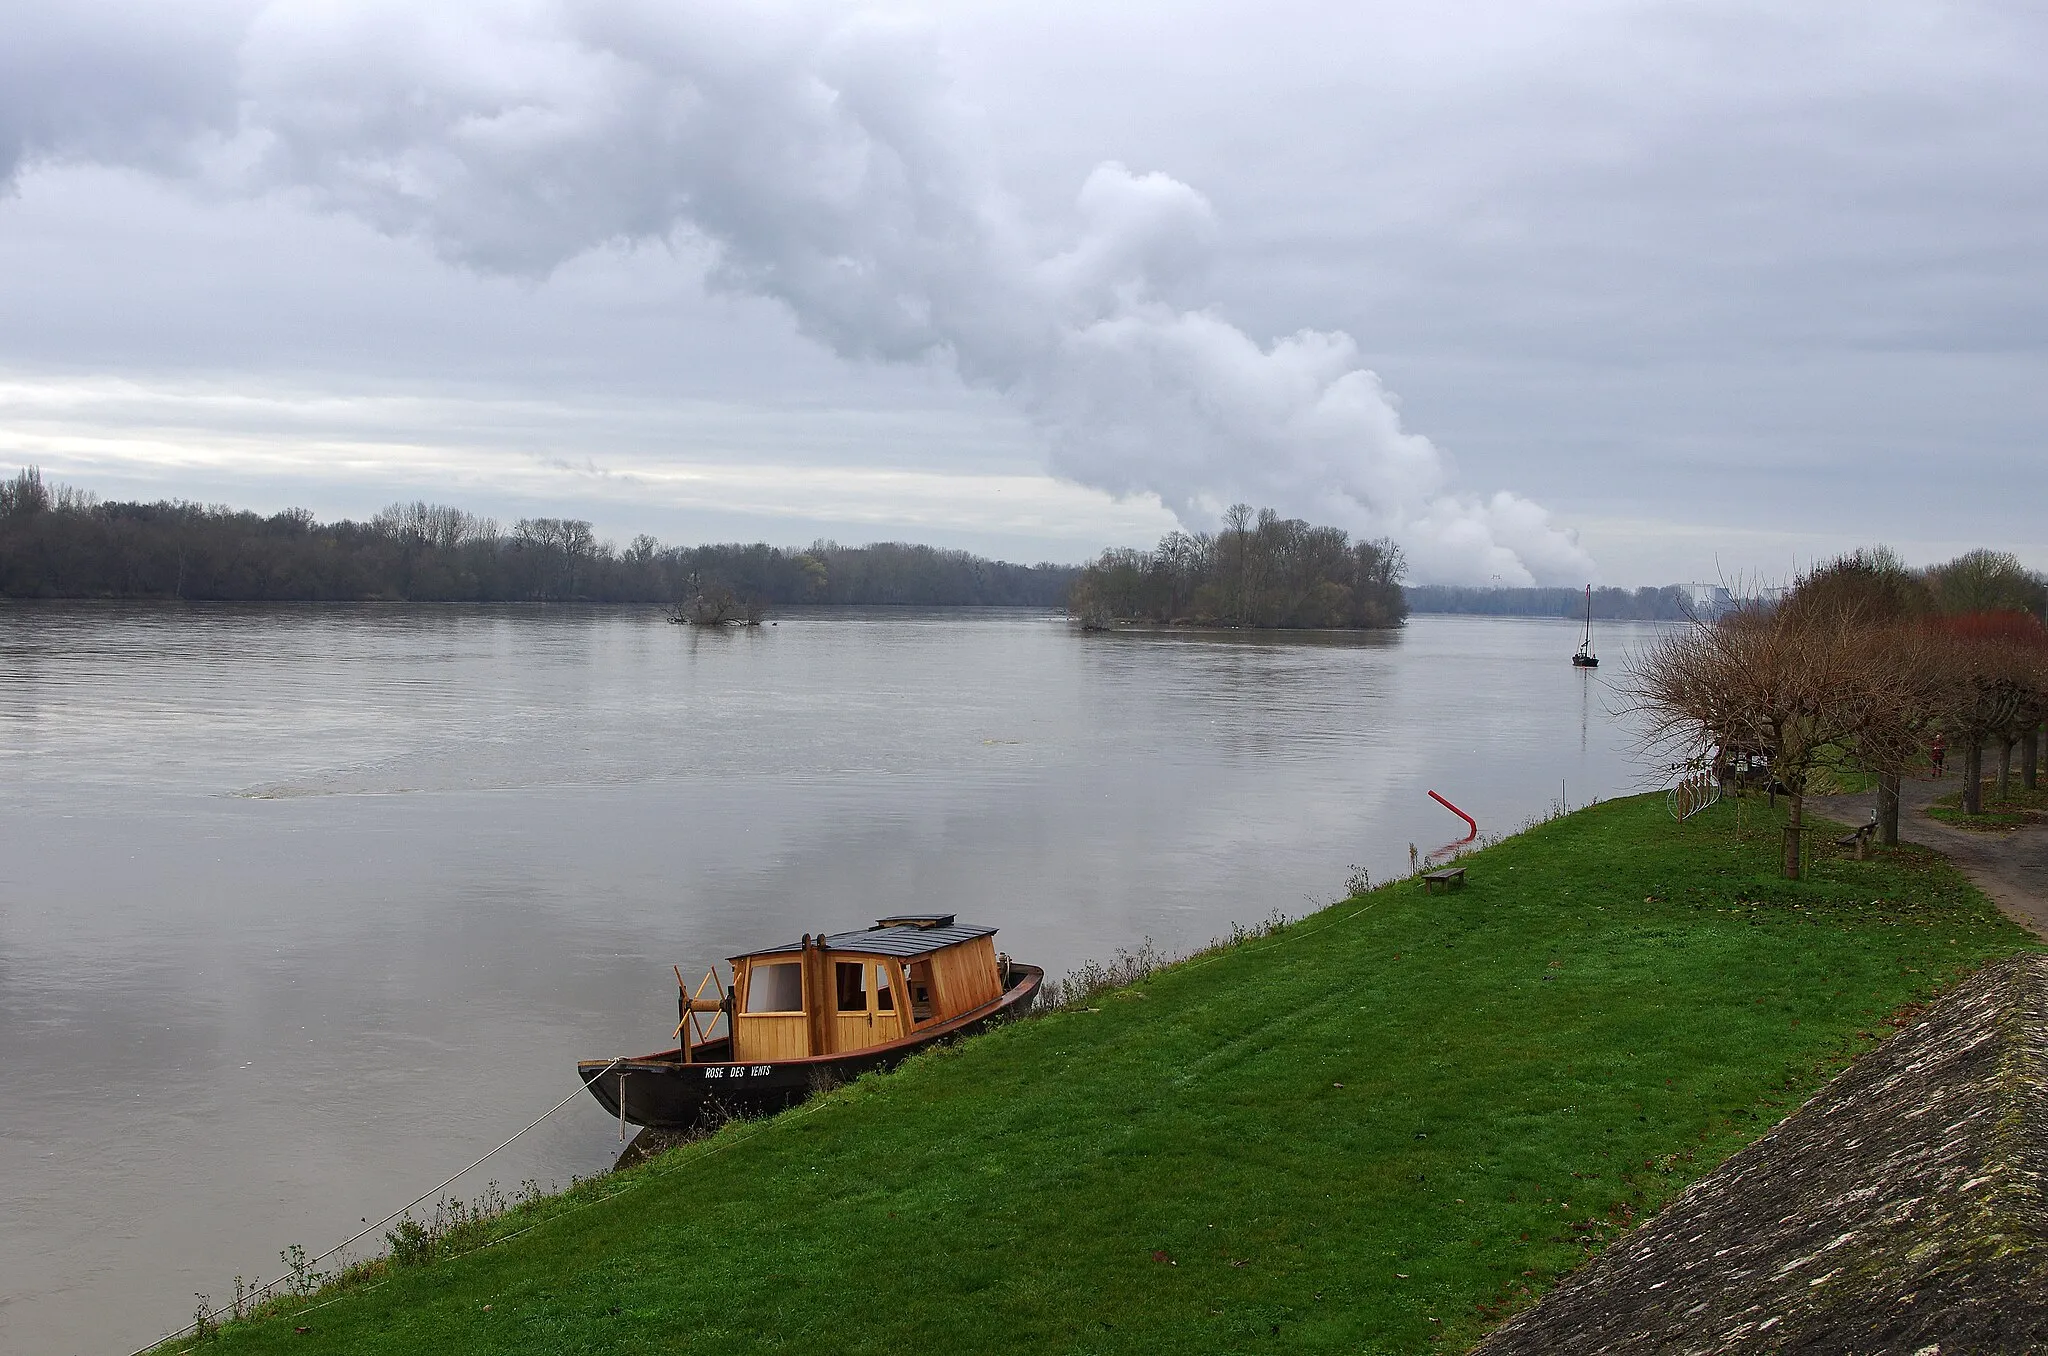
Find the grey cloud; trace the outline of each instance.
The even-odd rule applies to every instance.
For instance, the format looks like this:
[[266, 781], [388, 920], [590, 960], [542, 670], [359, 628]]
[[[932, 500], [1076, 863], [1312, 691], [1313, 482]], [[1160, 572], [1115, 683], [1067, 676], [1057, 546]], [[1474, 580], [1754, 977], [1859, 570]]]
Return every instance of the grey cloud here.
[[243, 0], [197, 0], [181, 5], [119, 3], [97, 0], [59, 5], [30, 0], [9, 0], [0, 11], [0, 183], [9, 180], [27, 158], [103, 158], [176, 171], [191, 169], [198, 136], [232, 129], [236, 116], [237, 39], [256, 6]]
[[[1503, 492], [1484, 499], [1455, 495], [1446, 458], [1426, 439], [1408, 430], [1348, 334], [1307, 329], [1265, 345], [1194, 302], [1219, 230], [1208, 201], [1181, 181], [1104, 162], [1089, 172], [1073, 207], [1074, 235], [1049, 247], [1000, 184], [972, 116], [959, 106], [926, 30], [860, 15], [614, 0], [614, 4], [269, 6], [180, 47], [209, 54], [181, 78], [141, 78], [139, 105], [51, 102], [16, 119], [30, 152], [140, 164], [250, 191], [290, 190], [481, 269], [538, 276], [607, 243], [695, 239], [711, 248], [713, 285], [783, 301], [805, 331], [847, 356], [909, 362], [943, 356], [969, 381], [1000, 389], [1048, 433], [1055, 469], [1087, 486], [1155, 494], [1185, 521], [1200, 524], [1240, 497], [1402, 538], [1425, 577], [1578, 579], [1592, 564], [1539, 506]], [[52, 61], [89, 76], [127, 69], [127, 50], [70, 59], [67, 43], [92, 52], [86, 35], [59, 32]], [[166, 127], [192, 130], [183, 158], [166, 153]], [[231, 73], [208, 64], [225, 46], [237, 53]], [[238, 114], [225, 136], [216, 114], [231, 99]]]
[[[2037, 5], [1872, 0], [1850, 12], [1741, 2], [1393, 5], [998, 4], [930, 7], [941, 35], [811, 8], [719, 32], [714, 9], [581, 8], [531, 47], [473, 36], [474, 14], [420, 6], [420, 37], [383, 15], [358, 36], [305, 43], [298, 7], [268, 8], [264, 58], [234, 10], [19, 9], [0, 44], [0, 161], [27, 147], [40, 168], [3, 215], [0, 340], [11, 362], [68, 362], [84, 371], [201, 369], [214, 381], [298, 364], [349, 390], [390, 380], [523, 390], [729, 399], [768, 414], [788, 403], [974, 409], [1003, 424], [1001, 452], [929, 436], [917, 464], [1036, 455], [991, 397], [945, 393], [949, 370], [1006, 391], [1056, 465], [1100, 485], [1346, 508], [1304, 393], [1367, 369], [1384, 378], [1374, 429], [1340, 463], [1416, 518], [1454, 485], [1509, 485], [1583, 523], [1608, 567], [1636, 580], [1711, 573], [1713, 541], [1919, 539], [1925, 554], [1977, 538], [2037, 554], [2048, 296], [2048, 103], [2037, 74], [2048, 17]], [[716, 107], [738, 161], [675, 163], [689, 111]], [[104, 170], [46, 168], [57, 151], [179, 175], [171, 192]], [[1474, 500], [1435, 532], [1509, 542]], [[377, 242], [357, 220], [493, 274], [434, 269], [411, 244]], [[1348, 352], [1287, 347], [1303, 331], [1359, 337]], [[1157, 178], [1102, 170], [1102, 200], [1077, 193], [1110, 155]], [[811, 354], [789, 340], [783, 308], [823, 345]], [[316, 201], [350, 216], [312, 223], [293, 206]]]
[[[2038, 73], [2048, 15], [2039, 5], [1874, 2], [1842, 8], [1702, 3], [1427, 6], [1345, 6], [1272, 0], [1255, 8], [1124, 7], [1047, 82], [1006, 86], [999, 71], [1034, 19], [974, 31], [962, 78], [1008, 94], [989, 113], [1000, 137], [1030, 146], [1015, 178], [1043, 201], [1057, 198], [1076, 144], [1115, 107], [1122, 154], [1202, 184], [1230, 224], [1216, 261], [1214, 295], [1246, 331], [1265, 335], [1306, 323], [1358, 334], [1366, 362], [1405, 396], [1404, 413], [1457, 454], [1466, 482], [1509, 483], [1573, 515], [1640, 516], [1847, 537], [1984, 537], [2037, 552], [2044, 400], [2018, 374], [2039, 367], [2048, 338], [2048, 95]], [[1149, 99], [1131, 105], [1131, 52], [1172, 76], [1144, 83]]]

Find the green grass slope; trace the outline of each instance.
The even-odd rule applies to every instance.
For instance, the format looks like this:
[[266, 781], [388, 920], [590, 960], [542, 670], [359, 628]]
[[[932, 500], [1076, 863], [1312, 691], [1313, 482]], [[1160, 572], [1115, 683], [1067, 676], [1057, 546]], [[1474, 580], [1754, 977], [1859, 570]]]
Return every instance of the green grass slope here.
[[1414, 1351], [1461, 1347], [1677, 1190], [1770, 1126], [1901, 1013], [1984, 961], [2030, 944], [1944, 861], [1910, 848], [1863, 863], [1827, 855], [1803, 883], [1775, 878], [1776, 835], [1755, 806], [1720, 806], [1681, 827], [1649, 797], [1606, 804], [1548, 823], [1468, 858], [1468, 888], [1430, 896], [1408, 881], [1349, 900], [1268, 937], [1199, 958], [1079, 1010], [1033, 1019], [832, 1094], [773, 1122], [744, 1125], [508, 1218], [503, 1242], [432, 1266], [392, 1268], [318, 1307], [229, 1327], [205, 1349], [238, 1352], [1014, 1352]]

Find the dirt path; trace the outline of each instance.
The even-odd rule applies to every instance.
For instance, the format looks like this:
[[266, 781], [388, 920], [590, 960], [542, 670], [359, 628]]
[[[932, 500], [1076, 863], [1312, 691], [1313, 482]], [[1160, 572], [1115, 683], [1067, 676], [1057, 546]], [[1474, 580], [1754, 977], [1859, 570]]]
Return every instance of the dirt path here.
[[[2048, 825], [2031, 825], [2004, 832], [1981, 832], [1956, 828], [1928, 818], [1923, 809], [1938, 796], [1953, 791], [1961, 784], [1955, 777], [1938, 780], [1908, 780], [1902, 787], [1901, 835], [1904, 840], [1938, 850], [1951, 859], [2012, 918], [2048, 940]], [[1808, 803], [1815, 813], [1853, 825], [1869, 820], [1875, 793], [1810, 798]]]

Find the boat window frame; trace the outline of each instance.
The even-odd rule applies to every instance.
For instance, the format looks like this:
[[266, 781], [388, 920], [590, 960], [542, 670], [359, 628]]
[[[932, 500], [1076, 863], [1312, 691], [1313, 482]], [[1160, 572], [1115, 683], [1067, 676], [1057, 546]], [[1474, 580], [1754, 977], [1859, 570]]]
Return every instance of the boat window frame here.
[[895, 1014], [894, 998], [896, 978], [901, 969], [900, 965], [885, 959], [877, 958], [872, 961], [875, 974], [875, 983], [870, 992], [871, 1007], [870, 1011], [878, 1015], [882, 1013]]
[[[835, 1014], [840, 1016], [871, 1015], [875, 1012], [868, 975], [869, 961], [865, 957], [849, 959], [835, 957], [833, 961], [833, 998]], [[842, 978], [847, 971], [851, 971], [859, 984], [860, 1006], [850, 1007], [846, 1005], [846, 994]]]
[[[904, 966], [905, 976], [905, 994], [908, 1001], [906, 1016], [911, 1027], [920, 1026], [942, 1018], [944, 1011], [934, 958], [937, 953], [931, 952], [907, 960]], [[923, 969], [926, 990], [925, 1011], [923, 1017], [917, 1014], [918, 969]]]
[[[801, 960], [776, 960], [772, 961], [748, 961], [745, 1000], [740, 1017], [804, 1015], [807, 1010], [802, 1004], [805, 998]], [[797, 971], [795, 992], [799, 1005], [794, 1008], [761, 1008], [755, 1006], [757, 974], [763, 969], [787, 968]]]

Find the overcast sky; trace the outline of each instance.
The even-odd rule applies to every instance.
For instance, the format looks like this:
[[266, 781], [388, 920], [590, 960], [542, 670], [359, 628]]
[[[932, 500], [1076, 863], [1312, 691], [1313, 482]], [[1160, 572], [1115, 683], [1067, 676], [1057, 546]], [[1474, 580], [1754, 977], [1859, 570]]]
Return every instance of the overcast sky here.
[[922, 540], [1014, 558], [1071, 560], [1198, 526], [1238, 498], [1403, 542], [1422, 580], [1632, 584], [1785, 575], [1819, 555], [1880, 540], [1923, 562], [1989, 544], [2047, 568], [2048, 294], [2048, 10], [2033, 4], [1632, 3], [852, 6], [541, 0], [515, 4], [0, 3], [0, 455], [111, 497], [180, 497], [362, 517], [398, 498], [450, 502], [500, 517], [582, 515], [616, 539]]

